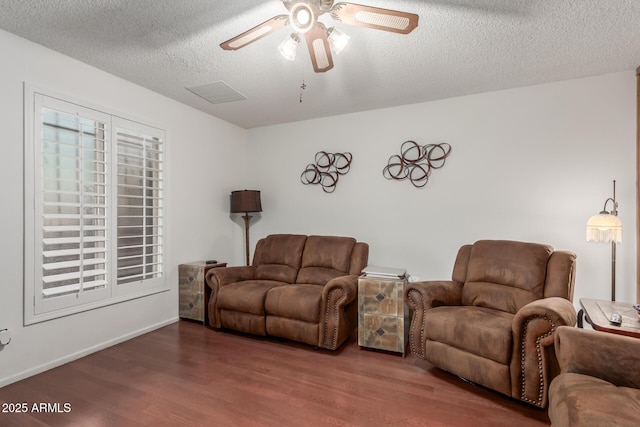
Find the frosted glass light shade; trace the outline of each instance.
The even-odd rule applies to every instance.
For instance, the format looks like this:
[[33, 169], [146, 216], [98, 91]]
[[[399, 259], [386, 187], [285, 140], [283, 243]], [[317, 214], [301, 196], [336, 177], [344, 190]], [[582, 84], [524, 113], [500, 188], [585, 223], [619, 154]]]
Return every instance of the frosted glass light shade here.
[[349, 41], [350, 37], [343, 32], [333, 26], [328, 32], [328, 40], [333, 51], [337, 55], [344, 49]]
[[289, 18], [289, 22], [291, 26], [296, 32], [305, 33], [309, 31], [314, 25], [317, 19], [316, 14], [312, 6], [303, 2], [300, 2], [293, 5], [290, 10]]
[[278, 47], [279, 51], [283, 57], [291, 61], [295, 60], [297, 48], [299, 42], [299, 38], [294, 34], [292, 34], [284, 40]]
[[586, 238], [588, 242], [603, 242], [607, 243], [612, 242], [618, 243], [622, 242], [622, 225], [617, 216], [606, 213], [602, 213], [593, 216], [587, 221], [586, 234]]

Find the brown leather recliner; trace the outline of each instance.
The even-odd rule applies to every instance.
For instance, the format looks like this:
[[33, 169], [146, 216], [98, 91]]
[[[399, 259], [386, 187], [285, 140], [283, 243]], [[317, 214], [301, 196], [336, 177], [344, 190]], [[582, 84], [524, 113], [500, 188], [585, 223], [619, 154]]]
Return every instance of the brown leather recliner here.
[[544, 408], [548, 401], [548, 385], [559, 371], [553, 345], [555, 329], [562, 325], [575, 325], [576, 313], [572, 303], [575, 274], [576, 254], [565, 251], [555, 251], [549, 245], [503, 240], [483, 240], [460, 247], [453, 270], [452, 280], [409, 283], [404, 292], [405, 300], [413, 312], [410, 330], [410, 342], [411, 352], [444, 370], [522, 401]]
[[552, 382], [549, 389], [549, 417], [553, 426], [564, 427], [599, 427], [604, 426], [635, 427], [640, 425], [640, 368], [640, 339], [603, 332], [567, 327], [559, 327], [555, 337], [555, 349], [561, 372]]
[[324, 348], [335, 350], [352, 334], [357, 325], [357, 280], [368, 259], [368, 244], [350, 237], [334, 236], [312, 236], [289, 234], [273, 234], [257, 241], [252, 266], [246, 266], [209, 269], [206, 279], [211, 291], [208, 310], [211, 327], [224, 328], [264, 336], [276, 336]]

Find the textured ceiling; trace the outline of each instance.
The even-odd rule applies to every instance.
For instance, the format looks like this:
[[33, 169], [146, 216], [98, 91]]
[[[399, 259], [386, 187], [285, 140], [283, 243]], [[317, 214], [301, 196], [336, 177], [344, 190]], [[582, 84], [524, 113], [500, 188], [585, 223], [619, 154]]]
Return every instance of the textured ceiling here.
[[[334, 25], [351, 36], [348, 47], [334, 59], [335, 68], [323, 74], [314, 73], [309, 56], [301, 43], [295, 62], [284, 60], [277, 52], [277, 46], [290, 32], [286, 27], [238, 51], [223, 51], [218, 44], [286, 10], [280, 0], [0, 0], [0, 28], [55, 50], [242, 127], [248, 128], [451, 97], [579, 77], [633, 69], [640, 65], [640, 0], [356, 0], [357, 3], [415, 13], [420, 17], [418, 28], [406, 36], [336, 23], [326, 14], [320, 18], [327, 26]], [[221, 80], [247, 99], [213, 105], [185, 88], [205, 85]]]

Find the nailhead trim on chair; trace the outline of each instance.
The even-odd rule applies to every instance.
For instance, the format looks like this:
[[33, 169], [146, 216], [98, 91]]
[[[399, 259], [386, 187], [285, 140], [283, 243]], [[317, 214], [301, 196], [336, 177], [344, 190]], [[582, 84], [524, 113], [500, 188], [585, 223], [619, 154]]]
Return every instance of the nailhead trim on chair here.
[[[543, 402], [544, 386], [543, 372], [544, 370], [542, 358], [542, 350], [540, 341], [545, 338], [551, 335], [555, 332], [556, 326], [547, 316], [535, 316], [527, 320], [524, 326], [521, 344], [521, 380], [522, 384], [520, 400], [542, 407]], [[525, 348], [526, 344], [527, 328], [530, 321], [535, 319], [543, 319], [550, 323], [551, 329], [544, 334], [536, 338], [536, 349], [538, 361], [539, 394], [536, 401], [529, 399], [525, 396]]]
[[[329, 329], [326, 320], [325, 320], [324, 347], [332, 349], [336, 347], [338, 331], [336, 326], [333, 329], [333, 338], [331, 341], [330, 347], [326, 345], [330, 343], [329, 334]], [[337, 288], [330, 291], [328, 295], [327, 300], [329, 302], [331, 301], [333, 293], [337, 291], [343, 292], [343, 296], [336, 301], [333, 308], [335, 325], [337, 325], [339, 321], [338, 307], [339, 303], [347, 297], [342, 289]], [[329, 319], [330, 313], [330, 304], [327, 304], [325, 316], [325, 319]]]
[[[412, 303], [412, 298], [414, 294], [419, 295], [422, 299], [422, 294], [414, 289], [410, 289], [408, 293], [409, 298], [407, 298], [410, 304], [413, 311], [413, 318], [411, 322], [410, 339], [410, 344], [411, 352], [415, 355], [425, 360], [425, 350], [424, 345], [425, 341], [424, 336], [425, 330], [424, 326], [426, 322], [426, 310], [423, 310], [423, 318], [420, 326], [420, 346], [416, 348], [416, 345], [413, 332], [416, 326], [415, 318], [417, 313], [417, 305], [414, 303]], [[424, 301], [423, 304], [424, 307]]]

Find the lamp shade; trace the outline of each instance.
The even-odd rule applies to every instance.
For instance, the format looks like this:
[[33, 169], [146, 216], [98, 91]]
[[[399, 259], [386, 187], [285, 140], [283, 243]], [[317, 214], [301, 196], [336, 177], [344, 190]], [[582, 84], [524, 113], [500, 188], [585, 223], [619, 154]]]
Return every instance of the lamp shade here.
[[343, 32], [336, 28], [334, 26], [328, 30], [328, 39], [331, 47], [337, 56], [346, 46], [350, 38], [350, 37]]
[[586, 230], [586, 237], [588, 242], [603, 242], [607, 243], [611, 242], [620, 243], [622, 240], [622, 225], [618, 217], [605, 211], [593, 216], [588, 220]]
[[260, 191], [256, 190], [240, 190], [231, 192], [231, 213], [237, 213], [260, 212], [262, 211], [260, 195]]
[[297, 47], [299, 43], [299, 39], [296, 34], [292, 34], [286, 38], [278, 47], [279, 51], [283, 57], [291, 61], [295, 59], [296, 55]]

